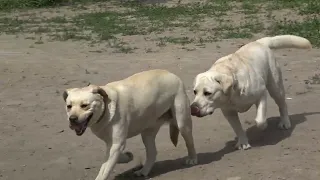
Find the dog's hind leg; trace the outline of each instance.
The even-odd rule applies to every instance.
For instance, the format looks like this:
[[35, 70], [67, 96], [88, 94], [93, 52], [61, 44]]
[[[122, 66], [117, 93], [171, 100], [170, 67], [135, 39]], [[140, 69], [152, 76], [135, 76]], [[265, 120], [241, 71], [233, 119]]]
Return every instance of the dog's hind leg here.
[[188, 165], [193, 165], [197, 164], [197, 156], [196, 151], [194, 146], [194, 142], [192, 128], [192, 122], [190, 109], [189, 100], [187, 96], [184, 92], [180, 92], [182, 93], [177, 94], [176, 99], [175, 97], [174, 105], [172, 109], [173, 116], [173, 120], [176, 121], [179, 130], [186, 144], [186, 145], [188, 152], [188, 157], [186, 161], [187, 166]]
[[146, 150], [146, 159], [145, 163], [141, 169], [135, 172], [135, 175], [138, 176], [144, 176], [144, 177], [148, 176], [148, 175], [152, 168], [156, 160], [157, 152], [155, 141], [156, 136], [162, 124], [162, 123], [152, 128], [151, 128], [144, 130], [141, 134], [142, 140], [145, 146]]
[[263, 130], [267, 128], [266, 114], [267, 110], [267, 92], [265, 91], [263, 95], [262, 95], [260, 100], [256, 103], [257, 111], [256, 117], [255, 119], [257, 127]]
[[288, 129], [291, 127], [291, 123], [288, 114], [287, 105], [285, 99], [285, 92], [282, 78], [282, 74], [279, 66], [276, 61], [275, 63], [270, 64], [271, 67], [269, 68], [274, 68], [274, 72], [277, 72], [275, 73], [270, 73], [268, 80], [267, 88], [270, 95], [278, 106], [279, 107], [280, 119], [278, 126], [281, 129]]

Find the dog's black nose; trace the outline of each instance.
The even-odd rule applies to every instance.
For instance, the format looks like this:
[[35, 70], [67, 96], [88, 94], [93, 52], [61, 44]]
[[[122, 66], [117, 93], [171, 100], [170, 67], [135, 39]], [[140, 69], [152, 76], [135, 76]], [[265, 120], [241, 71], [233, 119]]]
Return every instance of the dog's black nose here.
[[79, 118], [75, 115], [71, 115], [69, 118], [69, 121], [72, 123], [76, 123], [78, 119]]

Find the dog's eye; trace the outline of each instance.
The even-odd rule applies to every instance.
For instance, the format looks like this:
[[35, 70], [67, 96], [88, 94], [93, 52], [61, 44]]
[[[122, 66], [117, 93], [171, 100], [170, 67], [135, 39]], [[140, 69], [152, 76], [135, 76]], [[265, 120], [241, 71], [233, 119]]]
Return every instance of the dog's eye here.
[[88, 104], [83, 104], [82, 103], [81, 108], [83, 108], [83, 109], [88, 107]]
[[71, 109], [72, 107], [72, 105], [67, 105], [67, 109]]
[[197, 91], [196, 90], [193, 91], [194, 93], [195, 96], [197, 93]]
[[212, 93], [205, 91], [203, 94], [206, 96], [208, 96], [212, 95]]
[[215, 81], [218, 82], [220, 84], [222, 83], [218, 80]]

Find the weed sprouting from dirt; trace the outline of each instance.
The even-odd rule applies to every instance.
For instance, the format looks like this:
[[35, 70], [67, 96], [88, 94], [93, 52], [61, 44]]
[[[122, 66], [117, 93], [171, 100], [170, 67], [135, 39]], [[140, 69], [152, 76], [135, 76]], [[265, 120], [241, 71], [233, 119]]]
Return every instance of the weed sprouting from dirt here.
[[314, 74], [311, 78], [310, 76], [309, 80], [305, 80], [306, 83], [311, 84], [320, 84], [320, 73], [318, 73]]

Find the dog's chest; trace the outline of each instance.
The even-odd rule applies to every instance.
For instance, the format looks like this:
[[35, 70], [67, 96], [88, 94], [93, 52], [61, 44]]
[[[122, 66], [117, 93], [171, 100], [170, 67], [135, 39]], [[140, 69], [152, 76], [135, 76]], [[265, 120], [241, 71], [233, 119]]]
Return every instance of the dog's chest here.
[[263, 93], [259, 93], [259, 94], [240, 95], [232, 98], [233, 99], [229, 101], [229, 108], [231, 108], [235, 110], [240, 113], [242, 113], [248, 111], [252, 106], [253, 105], [259, 100], [262, 94]]
[[253, 104], [252, 103], [250, 104], [246, 104], [238, 105], [240, 104], [236, 105], [233, 105], [234, 108], [237, 112], [242, 113], [246, 112], [247, 111], [251, 108]]

